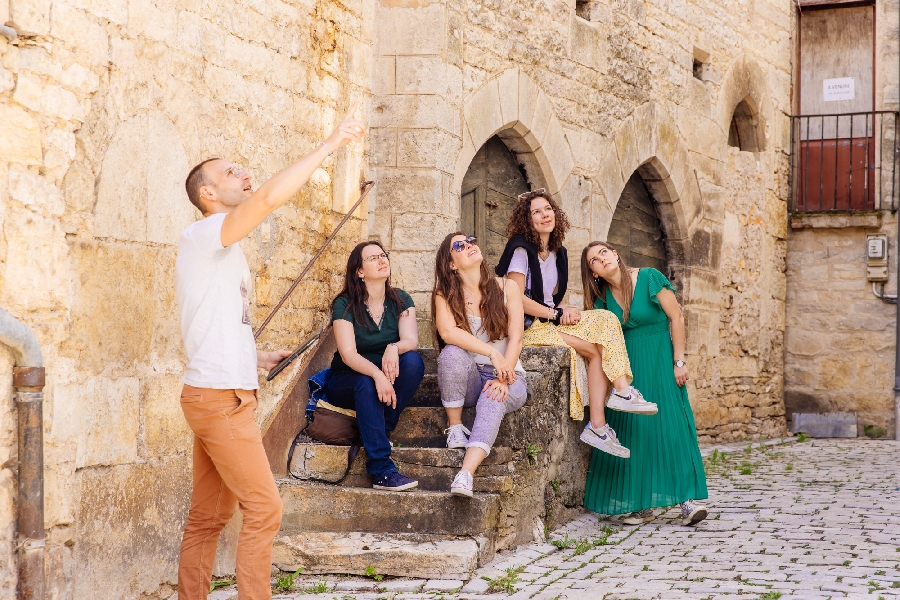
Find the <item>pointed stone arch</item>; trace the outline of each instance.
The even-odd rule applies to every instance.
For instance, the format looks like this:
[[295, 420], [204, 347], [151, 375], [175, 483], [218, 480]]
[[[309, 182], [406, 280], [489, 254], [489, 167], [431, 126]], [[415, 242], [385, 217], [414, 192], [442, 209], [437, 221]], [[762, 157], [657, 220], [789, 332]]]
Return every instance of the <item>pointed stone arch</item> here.
[[[609, 219], [611, 219], [623, 190], [633, 173], [638, 173], [656, 201], [665, 234], [669, 266], [691, 265], [694, 261], [691, 237], [703, 217], [702, 197], [688, 150], [674, 122], [663, 108], [654, 102], [647, 102], [618, 124], [613, 135], [613, 141], [601, 163], [597, 179], [602, 194], [609, 208]], [[605, 239], [609, 228], [608, 221], [603, 231], [591, 231], [594, 239]]]
[[734, 137], [729, 135], [732, 130], [732, 123], [737, 115], [740, 122], [735, 124], [742, 130], [742, 136], [750, 144], [740, 144], [741, 149], [748, 148], [754, 151], [763, 151], [768, 147], [767, 140], [768, 136], [767, 125], [773, 118], [772, 107], [768, 90], [766, 71], [749, 55], [744, 54], [734, 60], [725, 75], [720, 87], [716, 109], [716, 121], [725, 137]]
[[524, 167], [529, 180], [535, 187], [544, 187], [552, 194], [558, 194], [575, 166], [575, 160], [561, 123], [555, 114], [549, 98], [529, 76], [518, 68], [512, 68], [491, 79], [467, 98], [463, 105], [462, 118], [463, 145], [455, 164], [455, 182], [459, 187], [472, 160], [480, 148], [494, 135], [500, 137]]

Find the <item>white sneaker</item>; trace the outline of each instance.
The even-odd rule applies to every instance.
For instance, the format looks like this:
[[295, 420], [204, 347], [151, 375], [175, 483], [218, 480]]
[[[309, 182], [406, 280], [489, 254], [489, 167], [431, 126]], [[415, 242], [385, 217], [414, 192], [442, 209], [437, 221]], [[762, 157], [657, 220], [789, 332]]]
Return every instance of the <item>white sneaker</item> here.
[[455, 477], [451, 485], [451, 494], [469, 497], [473, 497], [473, 476], [468, 470], [460, 470]]
[[622, 519], [622, 523], [628, 525], [639, 525], [653, 521], [655, 518], [654, 510], [650, 509], [646, 509], [644, 510], [636, 511], [631, 513]]
[[631, 413], [649, 415], [657, 414], [658, 410], [657, 404], [646, 401], [641, 393], [635, 387], [630, 387], [630, 397], [624, 397], [614, 390], [611, 394], [607, 403], [607, 407], [614, 410]]
[[705, 519], [708, 514], [708, 509], [703, 505], [690, 500], [685, 502], [681, 503], [682, 519], [682, 525], [686, 526], [693, 525]]
[[614, 431], [608, 424], [598, 429], [594, 429], [589, 422], [580, 436], [580, 440], [600, 450], [622, 458], [630, 458], [630, 450], [622, 446], [619, 442]]
[[458, 425], [453, 425], [444, 430], [444, 433], [447, 434], [447, 440], [446, 444], [448, 448], [454, 449], [465, 448], [469, 441], [467, 436], [472, 433], [463, 424], [456, 424]]

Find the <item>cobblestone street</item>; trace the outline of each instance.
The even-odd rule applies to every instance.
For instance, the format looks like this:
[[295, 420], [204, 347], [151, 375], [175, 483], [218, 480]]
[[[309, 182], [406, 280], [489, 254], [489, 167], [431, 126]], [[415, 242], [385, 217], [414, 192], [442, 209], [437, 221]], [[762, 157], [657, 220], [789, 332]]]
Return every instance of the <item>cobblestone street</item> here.
[[[293, 590], [280, 598], [406, 599], [454, 596], [460, 598], [567, 599], [766, 598], [900, 598], [900, 443], [889, 441], [846, 440], [813, 440], [789, 444], [715, 451], [705, 459], [709, 477], [709, 519], [693, 528], [681, 526], [675, 509], [640, 527], [625, 527], [617, 521], [586, 514], [549, 535], [549, 544], [533, 544], [498, 557], [468, 582], [391, 579], [378, 582], [357, 578], [346, 579], [302, 577]], [[223, 600], [236, 595], [233, 590], [219, 590], [210, 597]]]

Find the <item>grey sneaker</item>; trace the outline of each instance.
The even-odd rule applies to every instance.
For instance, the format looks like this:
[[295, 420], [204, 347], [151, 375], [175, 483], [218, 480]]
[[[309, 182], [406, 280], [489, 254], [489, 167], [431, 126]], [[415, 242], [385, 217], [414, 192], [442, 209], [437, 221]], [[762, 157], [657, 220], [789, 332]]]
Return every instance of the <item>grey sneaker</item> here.
[[687, 501], [680, 504], [682, 515], [682, 525], [687, 526], [696, 524], [705, 519], [708, 515], [708, 510], [704, 505], [691, 501]]
[[657, 414], [658, 410], [657, 404], [646, 401], [640, 391], [633, 387], [629, 387], [630, 394], [625, 398], [613, 389], [607, 403], [607, 407], [614, 410], [631, 413], [649, 415]]
[[460, 470], [455, 477], [451, 485], [451, 494], [464, 496], [472, 498], [473, 494], [473, 476], [468, 470]]
[[458, 425], [453, 425], [444, 430], [444, 432], [447, 436], [446, 448], [465, 448], [469, 441], [467, 436], [472, 433], [463, 424], [456, 424]]
[[613, 429], [607, 424], [598, 429], [594, 429], [589, 422], [588, 423], [580, 436], [580, 440], [600, 450], [622, 458], [630, 458], [630, 450], [622, 446], [619, 442]]
[[655, 519], [655, 515], [653, 509], [646, 509], [644, 510], [636, 511], [623, 518], [622, 522], [627, 525], [640, 525], [651, 521]]

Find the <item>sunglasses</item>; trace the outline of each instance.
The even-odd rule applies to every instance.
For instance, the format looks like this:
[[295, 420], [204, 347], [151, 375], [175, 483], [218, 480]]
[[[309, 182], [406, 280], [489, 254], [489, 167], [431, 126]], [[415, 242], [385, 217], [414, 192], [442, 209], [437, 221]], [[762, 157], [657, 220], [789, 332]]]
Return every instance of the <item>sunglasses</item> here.
[[533, 199], [533, 198], [546, 195], [546, 188], [540, 188], [534, 190], [522, 193], [517, 196], [519, 200], [528, 198], [529, 199]]
[[466, 236], [465, 239], [452, 242], [451, 246], [452, 250], [457, 252], [461, 252], [472, 246], [477, 245], [477, 238], [474, 236]]

